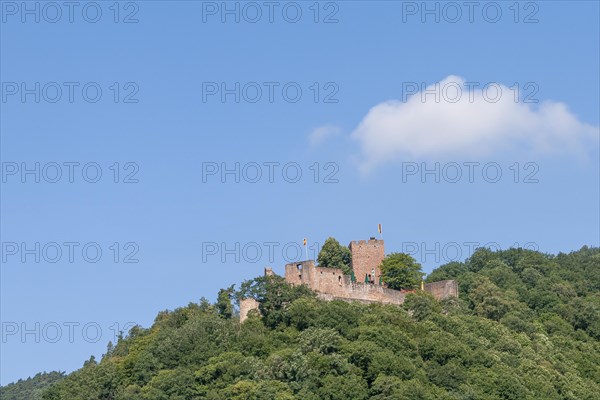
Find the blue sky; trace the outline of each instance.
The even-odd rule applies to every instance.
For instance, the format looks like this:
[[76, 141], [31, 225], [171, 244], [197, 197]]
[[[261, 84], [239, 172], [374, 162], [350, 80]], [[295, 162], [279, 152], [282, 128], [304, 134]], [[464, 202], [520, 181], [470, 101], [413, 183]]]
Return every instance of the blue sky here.
[[282, 274], [284, 262], [303, 258], [302, 238], [308, 237], [310, 258], [329, 235], [344, 243], [377, 235], [377, 223], [382, 223], [387, 252], [408, 251], [429, 271], [448, 261], [466, 258], [477, 244], [499, 247], [524, 246], [555, 254], [599, 244], [599, 7], [597, 2], [478, 3], [472, 11], [457, 3], [427, 3], [434, 14], [426, 14], [421, 2], [293, 2], [276, 2], [272, 11], [262, 3], [226, 3], [237, 15], [224, 13], [221, 2], [179, 1], [119, 2], [118, 12], [113, 2], [77, 2], [73, 9], [28, 1], [29, 15], [19, 2], [2, 1], [1, 52], [2, 265], [1, 270], [1, 385], [46, 370], [75, 370], [92, 354], [99, 358], [116, 332], [131, 322], [149, 327], [158, 311], [216, 297], [218, 289], [260, 275], [266, 265]]

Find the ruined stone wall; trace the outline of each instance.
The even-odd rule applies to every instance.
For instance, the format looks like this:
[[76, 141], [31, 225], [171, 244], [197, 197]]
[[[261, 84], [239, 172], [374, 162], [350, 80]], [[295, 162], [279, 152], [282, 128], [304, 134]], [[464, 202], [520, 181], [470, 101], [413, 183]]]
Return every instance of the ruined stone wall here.
[[293, 263], [287, 264], [285, 268], [286, 273], [285, 278], [288, 283], [295, 284], [304, 284], [313, 290], [319, 293], [320, 297], [326, 299], [333, 299], [356, 300], [368, 302], [377, 302], [391, 304], [402, 304], [406, 294], [374, 284], [368, 284], [361, 282], [351, 282], [350, 276], [344, 275], [341, 269], [318, 267], [311, 261], [306, 262]]
[[424, 285], [424, 291], [431, 293], [437, 300], [440, 300], [452, 297], [458, 297], [458, 283], [454, 280], [444, 280], [446, 281], [441, 281], [430, 283]]
[[348, 245], [352, 255], [352, 260], [351, 265], [354, 271], [357, 282], [365, 282], [365, 275], [372, 276], [374, 271], [373, 281], [378, 285], [381, 274], [379, 267], [385, 256], [384, 247], [384, 240], [371, 239], [367, 241], [363, 240], [357, 241], [353, 241]]
[[314, 265], [314, 261], [310, 260], [296, 263], [290, 263], [285, 266], [285, 276], [286, 282], [293, 284], [304, 284], [313, 290], [331, 293], [339, 293], [343, 286], [350, 283], [350, 277], [343, 274], [341, 269], [318, 267]]
[[371, 303], [394, 304], [399, 305], [403, 303], [406, 297], [406, 293], [386, 288], [378, 285], [363, 283], [349, 283], [339, 289], [332, 292], [319, 292], [318, 297], [324, 300], [344, 300], [349, 301], [353, 300], [366, 303]]
[[[392, 290], [379, 285], [380, 272], [379, 267], [384, 257], [384, 244], [382, 240], [372, 239], [368, 241], [354, 241], [349, 244], [352, 254], [352, 266], [355, 272], [356, 282], [351, 282], [350, 276], [344, 275], [341, 269], [319, 267], [311, 260], [287, 264], [285, 268], [285, 279], [288, 283], [296, 285], [304, 284], [317, 293], [319, 298], [326, 300], [355, 300], [363, 302], [375, 302], [387, 304], [402, 304], [409, 292]], [[456, 281], [448, 280], [423, 285], [425, 291], [430, 293], [439, 300], [451, 297], [458, 297], [458, 285]], [[370, 275], [375, 268], [375, 284], [364, 283], [365, 274]]]
[[314, 267], [314, 274], [312, 275], [313, 281], [311, 284], [311, 288], [320, 292], [329, 293], [336, 295], [342, 295], [345, 291], [345, 287], [351, 283], [351, 278], [343, 273], [341, 269], [318, 267]]
[[286, 264], [285, 269], [285, 279], [288, 283], [297, 285], [298, 284], [305, 284], [312, 288], [315, 280], [314, 277], [314, 271], [315, 266], [313, 260], [308, 260], [306, 261], [298, 262]]
[[240, 300], [240, 322], [244, 322], [247, 318], [248, 317], [248, 313], [252, 310], [258, 310], [259, 308], [259, 303], [253, 298], [246, 298], [248, 299], [244, 299]]

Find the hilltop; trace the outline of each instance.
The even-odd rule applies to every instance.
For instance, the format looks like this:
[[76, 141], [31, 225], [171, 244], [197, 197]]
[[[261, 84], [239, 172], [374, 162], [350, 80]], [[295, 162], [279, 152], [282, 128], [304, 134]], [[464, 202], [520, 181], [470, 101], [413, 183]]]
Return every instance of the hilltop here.
[[[600, 389], [600, 249], [584, 247], [578, 251], [554, 256], [520, 248], [497, 252], [479, 248], [467, 261], [449, 263], [432, 272], [425, 281], [457, 280], [460, 297], [438, 300], [424, 291], [409, 293], [402, 305], [321, 300], [305, 285], [289, 285], [282, 276], [264, 276], [243, 283], [239, 290], [222, 289], [214, 305], [205, 300], [171, 311], [160, 312], [150, 328], [135, 327], [108, 350], [99, 362], [92, 359], [47, 390], [42, 397], [47, 400], [89, 400], [302, 399], [378, 399], [596, 399]], [[247, 320], [241, 324], [234, 305], [237, 300], [250, 297], [258, 302], [260, 312], [250, 312]]]

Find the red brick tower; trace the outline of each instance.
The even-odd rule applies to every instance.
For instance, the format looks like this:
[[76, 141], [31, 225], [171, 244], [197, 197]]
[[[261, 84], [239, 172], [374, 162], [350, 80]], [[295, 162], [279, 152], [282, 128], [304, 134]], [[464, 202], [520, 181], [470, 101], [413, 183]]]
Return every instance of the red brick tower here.
[[352, 266], [357, 283], [363, 283], [367, 278], [371, 283], [379, 284], [381, 273], [379, 267], [385, 256], [384, 249], [384, 240], [378, 240], [372, 237], [367, 241], [363, 240], [357, 241], [353, 241], [348, 245], [352, 255], [351, 267]]

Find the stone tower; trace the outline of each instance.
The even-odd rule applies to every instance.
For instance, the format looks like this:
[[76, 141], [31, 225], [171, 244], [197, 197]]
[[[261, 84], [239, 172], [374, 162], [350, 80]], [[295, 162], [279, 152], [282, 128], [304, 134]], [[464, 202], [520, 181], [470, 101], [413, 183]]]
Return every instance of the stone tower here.
[[357, 282], [361, 283], [365, 282], [365, 276], [371, 283], [379, 284], [379, 281], [381, 274], [379, 267], [385, 256], [384, 247], [384, 241], [372, 237], [367, 241], [363, 240], [357, 241], [353, 241], [348, 245], [352, 255], [351, 265], [354, 271], [355, 277]]

